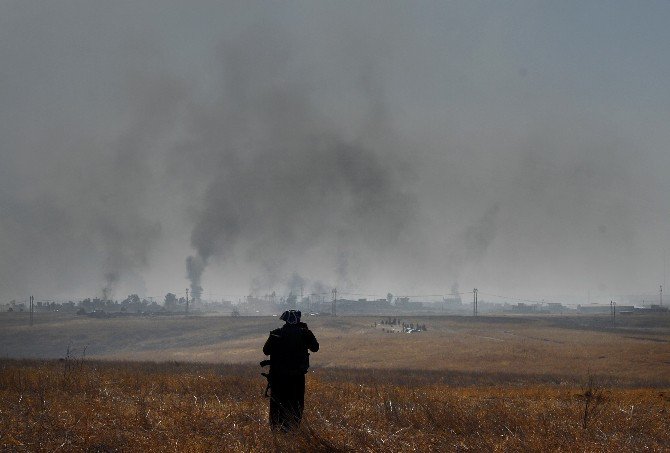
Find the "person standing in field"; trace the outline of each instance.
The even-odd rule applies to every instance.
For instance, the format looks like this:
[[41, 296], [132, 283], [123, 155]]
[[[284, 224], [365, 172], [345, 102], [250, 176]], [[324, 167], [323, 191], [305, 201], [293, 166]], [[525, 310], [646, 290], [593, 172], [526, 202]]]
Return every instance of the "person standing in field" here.
[[285, 432], [298, 426], [301, 420], [304, 406], [305, 382], [305, 375], [309, 367], [309, 351], [315, 352], [319, 351], [319, 344], [313, 334], [305, 323], [301, 322], [301, 312], [296, 310], [284, 311], [280, 318], [285, 324], [280, 328], [272, 330], [263, 348], [263, 353], [270, 356], [270, 368], [269, 379], [271, 392], [269, 417], [272, 430], [279, 429]]

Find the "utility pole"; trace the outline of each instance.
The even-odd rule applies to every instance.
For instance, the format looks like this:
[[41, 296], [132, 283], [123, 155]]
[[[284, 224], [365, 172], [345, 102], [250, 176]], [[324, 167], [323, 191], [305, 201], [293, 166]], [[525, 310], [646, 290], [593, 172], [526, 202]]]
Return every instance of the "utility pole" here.
[[331, 311], [332, 316], [336, 316], [336, 308], [337, 294], [337, 290], [335, 287], [332, 291], [332, 295], [333, 297]]
[[663, 304], [662, 294], [663, 290], [663, 285], [660, 285], [659, 296], [660, 302], [660, 306], [664, 305]]
[[613, 327], [615, 325], [616, 311], [616, 303], [612, 301], [610, 303], [611, 311], [611, 315], [612, 323]]
[[29, 311], [30, 317], [29, 315], [30, 321], [30, 326], [33, 326], [33, 322], [34, 304], [34, 296], [31, 295], [29, 299]]
[[473, 316], [477, 316], [478, 314], [478, 290], [479, 289], [475, 288], [473, 290]]
[[189, 290], [190, 289], [186, 288], [186, 313], [188, 313], [189, 309]]

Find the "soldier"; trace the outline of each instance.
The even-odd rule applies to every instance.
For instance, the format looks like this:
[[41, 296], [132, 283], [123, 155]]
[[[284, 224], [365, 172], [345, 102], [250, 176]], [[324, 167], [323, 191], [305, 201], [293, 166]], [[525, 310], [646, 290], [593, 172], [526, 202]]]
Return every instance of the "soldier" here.
[[270, 406], [270, 422], [272, 429], [279, 429], [285, 432], [300, 425], [304, 405], [305, 375], [309, 367], [309, 351], [315, 352], [319, 350], [319, 345], [314, 335], [309, 329], [305, 323], [301, 322], [301, 311], [290, 310], [283, 313], [279, 319], [285, 321], [284, 326], [271, 332], [263, 348], [263, 353], [270, 356], [270, 370], [269, 379], [271, 391]]

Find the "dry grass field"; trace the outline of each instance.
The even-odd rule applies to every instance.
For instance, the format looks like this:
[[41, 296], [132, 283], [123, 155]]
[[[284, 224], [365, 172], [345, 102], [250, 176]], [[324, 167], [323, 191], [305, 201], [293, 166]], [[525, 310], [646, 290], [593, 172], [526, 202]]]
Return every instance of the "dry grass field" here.
[[222, 318], [218, 317], [95, 319], [79, 319], [62, 315], [38, 318], [35, 326], [27, 327], [18, 313], [0, 318], [0, 418], [0, 448], [4, 451], [577, 451], [670, 451], [670, 317], [624, 319], [615, 327], [600, 317], [441, 317], [429, 318], [403, 317], [403, 321], [426, 324], [428, 331], [414, 334], [386, 333], [378, 318], [315, 318], [307, 319], [323, 348], [312, 356], [312, 369], [308, 376], [305, 419], [300, 431], [291, 435], [273, 435], [267, 424], [267, 399], [263, 399], [264, 380], [259, 374], [260, 349], [268, 331], [279, 324], [276, 318]]

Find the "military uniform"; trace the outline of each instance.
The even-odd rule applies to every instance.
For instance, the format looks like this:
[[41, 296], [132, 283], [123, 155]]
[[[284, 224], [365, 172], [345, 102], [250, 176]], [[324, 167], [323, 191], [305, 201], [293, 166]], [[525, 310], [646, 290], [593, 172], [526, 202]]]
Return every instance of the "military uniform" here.
[[305, 375], [309, 367], [309, 351], [315, 352], [319, 350], [319, 345], [314, 335], [309, 329], [305, 323], [300, 322], [300, 311], [292, 311], [283, 313], [282, 319], [288, 322], [282, 327], [272, 331], [263, 348], [264, 355], [270, 355], [271, 366], [270, 371], [271, 394], [270, 405], [270, 424], [273, 429], [279, 428], [284, 432], [300, 424], [304, 405], [305, 381]]

